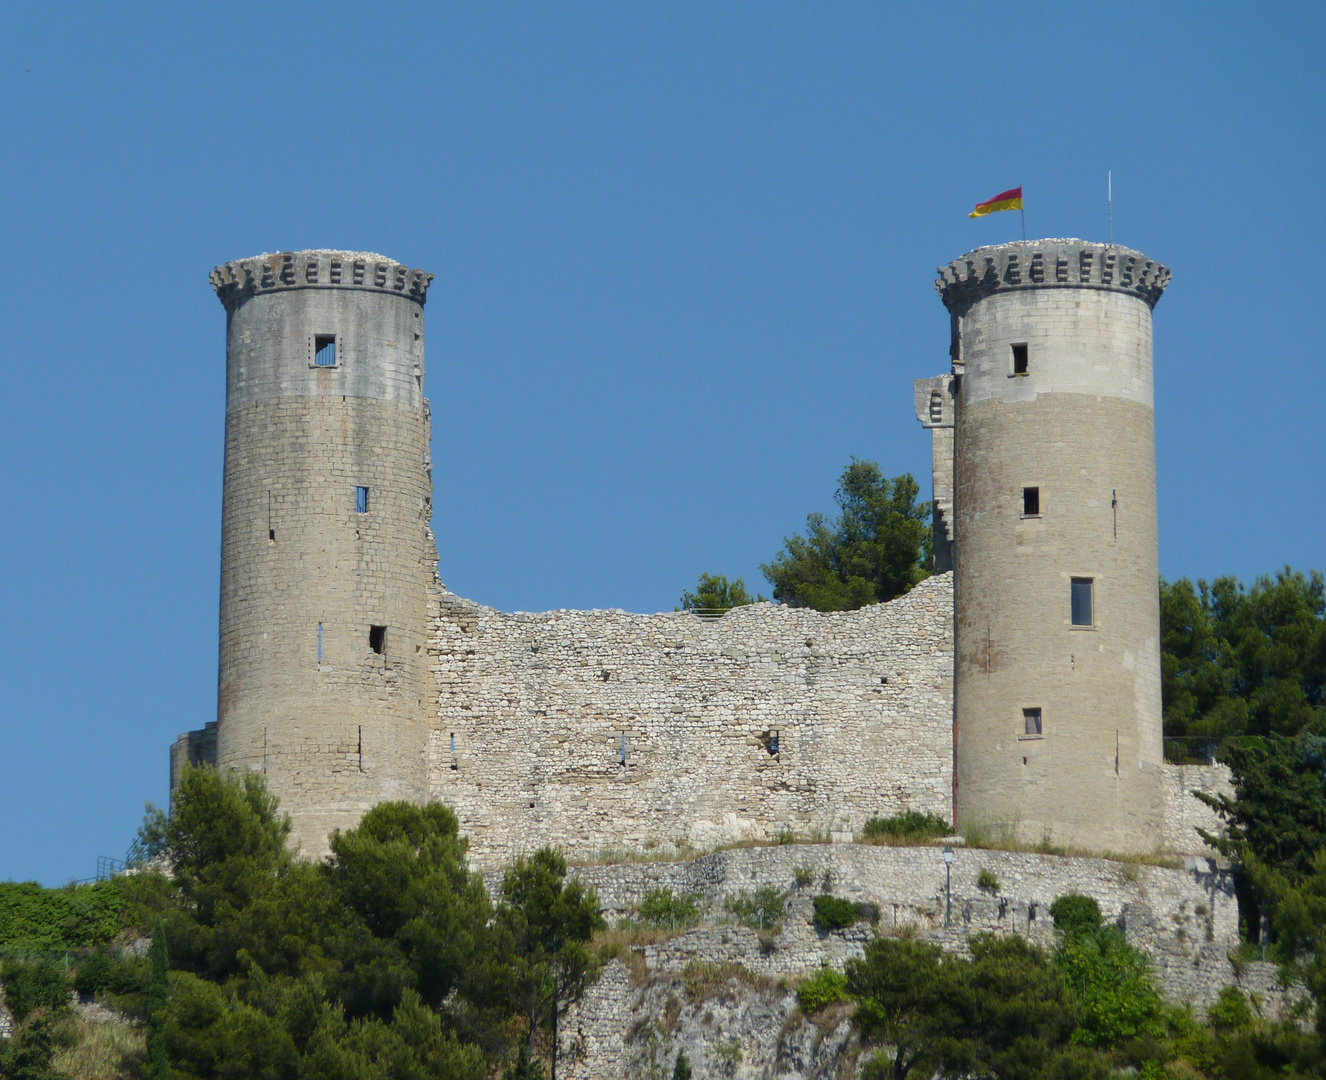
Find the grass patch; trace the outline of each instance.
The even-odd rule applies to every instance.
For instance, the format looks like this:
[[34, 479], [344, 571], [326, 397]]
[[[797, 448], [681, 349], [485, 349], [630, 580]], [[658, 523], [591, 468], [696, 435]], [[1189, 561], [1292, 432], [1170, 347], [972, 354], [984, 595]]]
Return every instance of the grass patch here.
[[777, 986], [776, 981], [753, 973], [742, 964], [735, 962], [714, 963], [696, 960], [692, 960], [684, 968], [681, 975], [683, 988], [691, 1000], [702, 1000], [713, 996], [726, 989], [733, 980], [757, 990], [769, 990]]
[[[993, 850], [1064, 857], [1101, 859], [1122, 864], [1126, 867], [1148, 865], [1168, 869], [1183, 869], [1183, 859], [1157, 852], [1145, 853], [1124, 853], [1092, 850], [1071, 846], [1055, 844], [1047, 837], [1036, 843], [1020, 841], [1007, 829], [970, 826], [963, 831], [966, 847], [972, 849]], [[1128, 880], [1136, 880], [1134, 875]]]
[[901, 845], [924, 843], [952, 834], [953, 830], [949, 822], [935, 814], [908, 810], [891, 817], [871, 817], [865, 823], [861, 835], [867, 843]]
[[52, 1066], [70, 1080], [125, 1080], [141, 1076], [146, 1057], [146, 1037], [144, 1028], [123, 1022], [94, 1024], [73, 1018], [69, 1023], [67, 1044], [57, 1052], [52, 1061]]

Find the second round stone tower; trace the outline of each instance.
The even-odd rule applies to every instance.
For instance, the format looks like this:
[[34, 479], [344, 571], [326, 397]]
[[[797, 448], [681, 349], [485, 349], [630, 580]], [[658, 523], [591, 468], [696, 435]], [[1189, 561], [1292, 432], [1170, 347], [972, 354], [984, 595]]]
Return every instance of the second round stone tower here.
[[431, 519], [430, 419], [424, 392], [424, 302], [431, 275], [370, 253], [315, 249], [226, 262], [210, 278], [227, 312], [227, 401], [223, 505], [217, 765], [262, 772], [294, 821], [294, 837], [307, 855], [323, 855], [331, 829], [352, 827], [365, 810], [383, 799], [425, 799], [428, 595], [437, 570]]
[[1100, 851], [1145, 852], [1161, 847], [1163, 823], [1162, 750], [1151, 312], [1169, 279], [1169, 270], [1131, 249], [1072, 240], [1044, 240], [977, 249], [941, 269], [937, 288], [951, 316], [952, 376], [934, 381], [933, 426], [953, 425], [952, 528], [955, 581], [955, 811], [959, 824], [984, 826], [1035, 844], [1043, 840]]

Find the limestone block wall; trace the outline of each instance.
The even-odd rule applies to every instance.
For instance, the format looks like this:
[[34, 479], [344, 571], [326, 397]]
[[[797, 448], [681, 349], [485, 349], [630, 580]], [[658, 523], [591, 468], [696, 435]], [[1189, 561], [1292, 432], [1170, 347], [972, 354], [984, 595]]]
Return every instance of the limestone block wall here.
[[223, 264], [211, 276], [227, 314], [226, 446], [223, 489], [217, 761], [221, 767], [262, 771], [294, 821], [294, 839], [312, 856], [324, 854], [329, 830], [353, 825], [367, 808], [387, 798], [425, 799], [424, 753], [431, 691], [426, 649], [436, 553], [429, 522], [432, 506], [429, 409], [424, 394], [424, 299], [430, 276], [370, 253], [317, 250], [264, 256]]
[[432, 657], [440, 694], [429, 751], [430, 796], [456, 809], [477, 860], [498, 863], [547, 843], [563, 846], [572, 857], [615, 847], [633, 851], [708, 846], [745, 839], [768, 839], [784, 829], [801, 836], [859, 831], [868, 816], [912, 809], [949, 816], [952, 778], [952, 671], [951, 576], [940, 574], [892, 602], [845, 613], [823, 613], [768, 604], [739, 608], [712, 622], [684, 612], [643, 615], [614, 611], [505, 614], [445, 593], [436, 616]]
[[1216, 837], [1224, 832], [1224, 822], [1210, 807], [1193, 796], [1195, 790], [1212, 796], [1233, 795], [1232, 773], [1225, 765], [1179, 765], [1166, 763], [1163, 770], [1164, 782], [1164, 826], [1167, 849], [1174, 852], [1214, 854], [1195, 831], [1199, 827]]
[[[1033, 844], [1045, 835], [1062, 844], [1103, 851], [1148, 852], [1164, 843], [1151, 310], [1170, 276], [1165, 268], [1128, 249], [1067, 240], [1016, 243], [975, 250], [941, 270], [937, 287], [952, 317], [957, 398], [954, 451], [957, 803], [958, 821], [1005, 826]], [[1090, 590], [1091, 607], [1073, 618], [1071, 600], [1075, 581]]]

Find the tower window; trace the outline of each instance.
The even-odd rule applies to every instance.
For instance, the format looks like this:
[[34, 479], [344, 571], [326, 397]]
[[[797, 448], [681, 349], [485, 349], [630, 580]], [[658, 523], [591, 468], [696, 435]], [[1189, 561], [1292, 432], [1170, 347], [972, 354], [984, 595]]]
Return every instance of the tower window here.
[[355, 489], [355, 512], [359, 514], [364, 514], [368, 513], [369, 505], [369, 488], [366, 486], [357, 486]]
[[386, 627], [379, 625], [371, 625], [369, 631], [369, 644], [372, 651], [376, 654], [380, 655], [385, 653], [385, 645]]
[[1029, 369], [1028, 362], [1028, 346], [1025, 342], [1011, 345], [1013, 371], [1013, 375], [1026, 375]]
[[1071, 581], [1071, 622], [1074, 627], [1090, 627], [1094, 625], [1094, 582], [1092, 578], [1081, 578], [1073, 577]]
[[1042, 711], [1040, 707], [1035, 708], [1026, 708], [1022, 709], [1024, 721], [1024, 735], [1029, 736], [1042, 736]]
[[1023, 487], [1023, 515], [1030, 517], [1040, 515], [1039, 487]]
[[314, 360], [315, 366], [324, 367], [335, 367], [337, 362], [336, 353], [336, 337], [332, 335], [316, 335], [314, 339]]

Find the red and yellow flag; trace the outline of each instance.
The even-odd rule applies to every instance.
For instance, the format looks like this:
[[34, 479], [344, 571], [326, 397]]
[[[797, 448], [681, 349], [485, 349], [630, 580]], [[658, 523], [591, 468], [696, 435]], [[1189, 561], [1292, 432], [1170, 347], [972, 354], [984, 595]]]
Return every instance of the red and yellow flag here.
[[978, 203], [969, 215], [970, 219], [994, 212], [1015, 209], [1023, 210], [1022, 188], [1020, 186], [1003, 192], [984, 202]]

